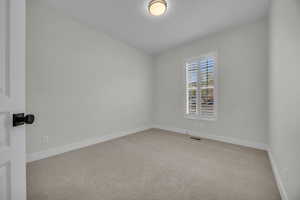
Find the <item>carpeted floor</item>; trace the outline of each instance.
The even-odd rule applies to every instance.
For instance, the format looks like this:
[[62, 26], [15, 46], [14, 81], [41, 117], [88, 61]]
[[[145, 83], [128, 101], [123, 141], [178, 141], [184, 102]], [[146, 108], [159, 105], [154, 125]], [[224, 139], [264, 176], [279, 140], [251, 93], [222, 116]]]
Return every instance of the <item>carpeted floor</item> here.
[[194, 141], [187, 136], [161, 130], [153, 129], [85, 148], [28, 164], [27, 170], [28, 184], [28, 200], [279, 200], [280, 198], [266, 152], [224, 143], [208, 140]]

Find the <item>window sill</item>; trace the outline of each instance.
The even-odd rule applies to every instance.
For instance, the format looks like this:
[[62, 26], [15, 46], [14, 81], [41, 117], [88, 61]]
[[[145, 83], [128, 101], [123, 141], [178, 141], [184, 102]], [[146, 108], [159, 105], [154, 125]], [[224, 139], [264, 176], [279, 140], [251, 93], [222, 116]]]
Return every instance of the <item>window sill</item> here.
[[185, 118], [191, 120], [196, 120], [211, 121], [215, 121], [218, 119], [216, 118], [211, 119], [209, 118], [202, 118], [198, 116], [193, 115], [189, 115], [185, 114], [184, 117]]

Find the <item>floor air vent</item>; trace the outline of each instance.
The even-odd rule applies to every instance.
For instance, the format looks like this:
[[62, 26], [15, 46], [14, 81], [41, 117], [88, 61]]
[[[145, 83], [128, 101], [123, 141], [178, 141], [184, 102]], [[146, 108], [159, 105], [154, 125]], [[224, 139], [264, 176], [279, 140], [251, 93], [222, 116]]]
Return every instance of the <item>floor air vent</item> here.
[[191, 136], [190, 139], [199, 141], [203, 138], [193, 136]]

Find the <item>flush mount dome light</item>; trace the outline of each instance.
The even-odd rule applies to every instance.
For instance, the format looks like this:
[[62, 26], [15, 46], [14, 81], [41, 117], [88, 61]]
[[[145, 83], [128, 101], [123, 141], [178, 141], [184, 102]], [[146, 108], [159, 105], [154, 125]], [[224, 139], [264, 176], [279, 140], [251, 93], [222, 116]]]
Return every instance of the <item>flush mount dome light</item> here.
[[159, 16], [165, 13], [167, 9], [167, 2], [164, 0], [152, 0], [149, 2], [148, 9], [150, 14], [154, 16]]

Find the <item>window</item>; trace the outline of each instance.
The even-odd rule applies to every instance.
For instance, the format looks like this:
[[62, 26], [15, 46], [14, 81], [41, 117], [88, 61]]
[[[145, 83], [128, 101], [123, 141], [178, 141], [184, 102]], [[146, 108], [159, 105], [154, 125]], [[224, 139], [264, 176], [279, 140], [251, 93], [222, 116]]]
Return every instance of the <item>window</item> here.
[[195, 119], [216, 120], [216, 105], [217, 101], [216, 96], [216, 57], [213, 53], [208, 55], [202, 56], [199, 58], [190, 60], [185, 63], [186, 81], [186, 117]]

